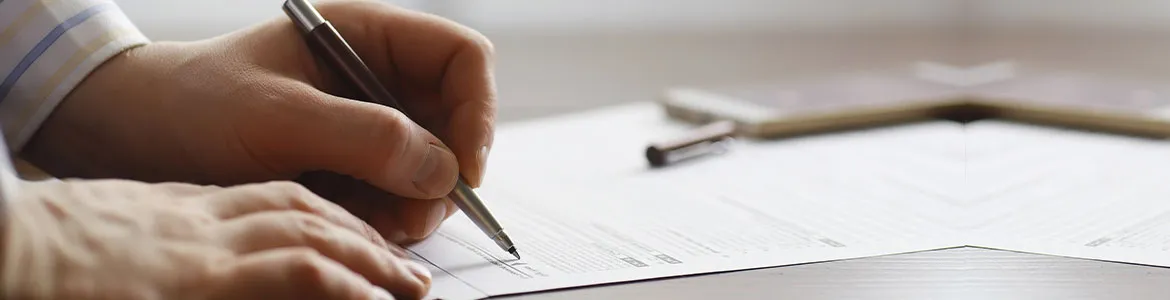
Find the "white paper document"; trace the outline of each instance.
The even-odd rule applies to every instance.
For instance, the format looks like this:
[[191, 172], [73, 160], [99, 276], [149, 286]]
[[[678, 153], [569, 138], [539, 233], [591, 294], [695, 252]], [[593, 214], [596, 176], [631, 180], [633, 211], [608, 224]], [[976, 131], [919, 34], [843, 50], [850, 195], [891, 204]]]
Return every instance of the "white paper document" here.
[[430, 262], [435, 279], [429, 298], [467, 299], [668, 277], [828, 261], [970, 246], [1134, 263], [1170, 266], [1170, 143], [997, 121], [963, 124], [941, 121], [765, 142], [737, 141], [729, 152], [661, 169], [649, 169], [641, 150], [650, 142], [686, 130], [686, 126], [667, 121], [650, 103], [613, 108], [560, 119], [514, 125], [499, 131], [489, 165], [507, 166], [490, 169], [480, 193], [515, 242], [523, 259], [518, 260], [501, 250], [460, 213], [451, 217], [433, 236], [409, 248], [420, 260]]
[[[1031, 175], [1030, 184], [1016, 191], [988, 195], [981, 209], [973, 212], [987, 220], [973, 234], [979, 236], [978, 242], [968, 242], [983, 247], [1045, 254], [1131, 263], [1170, 266], [1170, 181], [1170, 146], [1167, 142], [1022, 125], [990, 122], [972, 127], [984, 143], [1014, 144], [1013, 159], [1044, 167], [1046, 172]], [[985, 168], [985, 175], [1006, 173], [1002, 166]]]
[[[962, 179], [961, 163], [939, 158], [962, 153], [954, 139], [961, 128], [946, 122], [904, 126], [846, 135], [792, 140], [784, 144], [741, 142], [730, 152], [711, 159], [659, 170], [650, 169], [627, 149], [638, 149], [660, 132], [626, 132], [620, 137], [598, 130], [599, 136], [579, 138], [574, 144], [601, 144], [592, 152], [577, 150], [578, 159], [521, 147], [546, 132], [568, 132], [571, 121], [540, 124], [555, 127], [531, 132], [520, 129], [499, 133], [492, 163], [527, 169], [528, 174], [491, 175], [479, 191], [516, 244], [523, 259], [517, 260], [498, 248], [461, 214], [454, 215], [433, 236], [409, 249], [434, 266], [437, 278], [430, 297], [446, 299], [474, 299], [490, 296], [656, 278], [894, 254], [959, 246], [956, 232], [941, 224], [952, 214], [944, 194], [919, 183], [932, 177], [941, 185], [953, 185]], [[610, 173], [598, 178], [575, 174], [573, 181], [559, 182], [541, 172], [564, 172], [563, 165], [571, 165], [588, 160], [596, 165], [577, 170]], [[879, 161], [908, 161], [912, 161], [894, 169], [872, 165]], [[920, 149], [915, 156], [901, 150], [908, 144]]]
[[[632, 193], [613, 195], [575, 193], [569, 196], [589, 203], [575, 204], [533, 197], [524, 203], [495, 205], [496, 216], [509, 221], [508, 229], [524, 257], [516, 260], [489, 241], [465, 218], [454, 218], [434, 236], [410, 249], [459, 279], [458, 285], [470, 286], [484, 295], [498, 295], [644, 279], [852, 258], [936, 249], [956, 245], [923, 239], [904, 238], [911, 224], [867, 223], [865, 215], [829, 214], [819, 223], [829, 223], [838, 218], [859, 219], [854, 227], [814, 230], [809, 226], [767, 213], [766, 208], [727, 198], [708, 198], [683, 195], [639, 195]], [[445, 299], [459, 298], [447, 286], [435, 285], [435, 294]], [[507, 193], [484, 193], [496, 197], [508, 197]], [[469, 294], [471, 299], [483, 295]], [[800, 220], [811, 223], [818, 220]]]

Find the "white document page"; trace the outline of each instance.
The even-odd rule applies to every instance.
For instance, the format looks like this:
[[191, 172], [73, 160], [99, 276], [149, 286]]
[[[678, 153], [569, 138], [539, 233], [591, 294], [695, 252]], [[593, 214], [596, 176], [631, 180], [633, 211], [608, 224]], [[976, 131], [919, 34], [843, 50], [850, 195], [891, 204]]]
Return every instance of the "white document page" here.
[[[958, 246], [956, 232], [941, 224], [951, 217], [945, 191], [929, 191], [923, 181], [932, 179], [944, 186], [962, 181], [961, 161], [942, 163], [935, 157], [957, 156], [961, 127], [945, 122], [911, 125], [840, 135], [804, 138], [777, 143], [739, 142], [730, 152], [659, 170], [648, 169], [640, 151], [648, 142], [671, 130], [656, 116], [634, 107], [610, 109], [604, 126], [581, 126], [580, 119], [568, 119], [500, 129], [490, 163], [507, 173], [490, 173], [480, 193], [514, 240], [523, 259], [517, 260], [498, 248], [461, 214], [454, 215], [431, 237], [409, 249], [434, 266], [438, 278], [430, 296], [446, 299], [463, 299], [665, 277], [923, 251]], [[919, 183], [917, 191], [912, 184], [890, 184], [897, 181]], [[906, 157], [918, 157], [915, 163], [905, 163]]]
[[[1028, 184], [1018, 184], [1014, 191], [988, 195], [982, 209], [972, 212], [983, 217], [986, 222], [974, 233], [981, 237], [974, 245], [1025, 252], [1143, 264], [1170, 266], [1170, 186], [1167, 182], [1170, 174], [1170, 144], [1160, 141], [998, 122], [989, 122], [971, 127], [984, 144], [1012, 145], [1015, 151], [1003, 151], [1004, 160], [1020, 162], [1010, 169], [1010, 163], [1002, 162], [986, 168], [986, 174], [1011, 174], [1005, 170], [1023, 170], [1026, 177], [1018, 178]], [[985, 176], [985, 182], [993, 176]]]
[[[1098, 135], [1087, 135], [1081, 132], [1000, 121], [980, 121], [967, 126], [966, 185], [968, 189], [966, 208], [969, 216], [959, 228], [969, 231], [976, 237], [990, 237], [980, 231], [994, 231], [998, 227], [1015, 228], [1012, 220], [1027, 222], [1051, 213], [1043, 210], [1027, 210], [1028, 207], [1046, 203], [1068, 205], [1068, 201], [1054, 202], [1053, 193], [1068, 192], [1071, 187], [1099, 186], [1101, 182], [1092, 182], [1108, 170], [1125, 170], [1120, 166], [1108, 160], [1114, 157], [1104, 154], [1123, 145], [1113, 143], [1103, 143], [1091, 140]], [[1040, 216], [1025, 215], [1024, 211], [1037, 212]]]

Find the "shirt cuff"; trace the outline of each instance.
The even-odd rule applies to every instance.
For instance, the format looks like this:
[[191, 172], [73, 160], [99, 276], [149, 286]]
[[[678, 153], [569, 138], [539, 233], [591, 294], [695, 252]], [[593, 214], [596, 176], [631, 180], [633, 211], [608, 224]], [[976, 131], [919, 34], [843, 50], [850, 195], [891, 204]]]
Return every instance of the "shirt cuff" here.
[[112, 0], [5, 0], [0, 3], [0, 76], [0, 123], [10, 153], [19, 153], [27, 142], [62, 99], [96, 68], [110, 58], [128, 49], [149, 43], [148, 39], [134, 25]]

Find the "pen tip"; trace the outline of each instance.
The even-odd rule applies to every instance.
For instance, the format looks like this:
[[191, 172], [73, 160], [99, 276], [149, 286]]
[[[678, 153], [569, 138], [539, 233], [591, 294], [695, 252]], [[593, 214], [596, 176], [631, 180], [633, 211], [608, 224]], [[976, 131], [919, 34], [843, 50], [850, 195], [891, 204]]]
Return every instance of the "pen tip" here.
[[510, 250], [509, 248], [509, 253], [513, 255], [517, 260], [521, 259], [520, 255], [519, 255], [517, 250], [515, 248], [511, 248]]

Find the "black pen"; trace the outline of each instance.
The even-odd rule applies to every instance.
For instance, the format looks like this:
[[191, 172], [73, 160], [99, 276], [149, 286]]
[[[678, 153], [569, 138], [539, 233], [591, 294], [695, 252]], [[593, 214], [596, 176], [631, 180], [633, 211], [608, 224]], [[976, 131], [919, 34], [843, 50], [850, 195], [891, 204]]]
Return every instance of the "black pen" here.
[[[324, 19], [308, 0], [287, 0], [282, 7], [284, 11], [302, 32], [311, 51], [326, 61], [331, 68], [345, 76], [366, 96], [368, 101], [388, 106], [405, 113], [402, 107], [352, 49], [330, 22]], [[460, 176], [454, 189], [448, 197], [488, 236], [501, 248], [519, 259], [520, 257], [513, 243], [500, 225], [479, 198]]]

